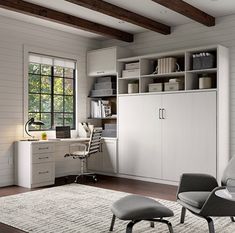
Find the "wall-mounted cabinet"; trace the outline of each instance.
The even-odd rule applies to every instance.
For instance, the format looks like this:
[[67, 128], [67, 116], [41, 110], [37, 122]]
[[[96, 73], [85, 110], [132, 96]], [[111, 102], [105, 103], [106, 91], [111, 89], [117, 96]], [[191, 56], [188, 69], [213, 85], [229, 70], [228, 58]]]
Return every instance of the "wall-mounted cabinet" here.
[[[128, 50], [123, 48], [117, 47], [110, 47], [107, 48], [90, 51], [87, 54], [87, 64], [88, 86], [88, 101], [87, 118], [95, 124], [99, 124], [103, 126], [103, 128], [110, 127], [114, 129], [117, 122], [117, 64], [117, 59], [126, 56], [130, 54]], [[115, 133], [107, 131], [106, 137], [116, 137]]]
[[87, 75], [90, 76], [100, 76], [113, 75], [117, 73], [117, 59], [127, 56], [129, 53], [127, 49], [125, 49], [118, 47], [111, 47], [107, 48], [99, 49], [96, 50], [88, 51], [87, 56]]

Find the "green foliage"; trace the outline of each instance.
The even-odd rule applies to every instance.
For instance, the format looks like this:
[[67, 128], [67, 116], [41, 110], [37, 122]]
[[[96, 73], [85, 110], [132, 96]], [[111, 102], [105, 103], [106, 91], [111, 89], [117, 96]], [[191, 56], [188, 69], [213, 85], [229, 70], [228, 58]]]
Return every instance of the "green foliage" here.
[[[62, 68], [64, 67], [46, 65], [33, 63], [29, 63], [29, 104], [29, 118], [34, 117], [35, 119], [42, 120], [45, 125], [40, 127], [41, 126], [30, 126], [30, 130], [38, 130], [42, 129], [45, 130], [50, 129], [55, 126], [60, 126], [67, 125], [73, 128], [74, 126], [74, 113], [73, 115], [74, 107], [74, 70], [69, 68]], [[54, 76], [52, 76], [52, 68], [53, 70]], [[53, 98], [53, 107], [52, 104], [52, 96]], [[52, 89], [52, 83], [54, 88]], [[54, 122], [51, 120], [54, 119]]]

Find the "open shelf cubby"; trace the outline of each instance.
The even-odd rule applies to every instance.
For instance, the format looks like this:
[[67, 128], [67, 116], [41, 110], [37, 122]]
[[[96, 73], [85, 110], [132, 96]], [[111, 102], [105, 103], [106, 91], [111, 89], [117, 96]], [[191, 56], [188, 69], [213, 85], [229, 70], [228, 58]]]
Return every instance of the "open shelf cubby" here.
[[[139, 87], [139, 94], [149, 92], [149, 84], [159, 83], [163, 83], [163, 87], [162, 91], [165, 91], [164, 88], [170, 80], [173, 81], [180, 82], [180, 87], [178, 91], [190, 91], [204, 89], [204, 86], [200, 86], [199, 83], [200, 78], [204, 77], [209, 79], [210, 85], [206, 85], [208, 89], [213, 89], [217, 88], [218, 78], [218, 68], [217, 70], [218, 62], [218, 46], [209, 46], [199, 48], [182, 50], [170, 52], [154, 54], [125, 58], [118, 60], [119, 67], [118, 94], [133, 94], [128, 92], [128, 83], [138, 83]], [[207, 81], [205, 79], [200, 81], [201, 83]]]

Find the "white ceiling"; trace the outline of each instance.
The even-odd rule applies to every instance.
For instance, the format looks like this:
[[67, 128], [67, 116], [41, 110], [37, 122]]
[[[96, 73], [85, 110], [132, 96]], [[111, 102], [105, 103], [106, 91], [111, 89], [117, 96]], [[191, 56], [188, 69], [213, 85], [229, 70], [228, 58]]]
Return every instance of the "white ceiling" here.
[[[105, 15], [76, 5], [62, 0], [25, 0], [28, 2], [34, 3], [40, 5], [63, 12], [79, 17], [115, 28], [135, 34], [147, 30], [140, 27], [119, 20]], [[167, 24], [170, 26], [174, 26], [191, 22], [192, 20], [181, 15], [157, 4], [150, 0], [105, 0], [108, 2], [148, 17], [154, 20]], [[208, 13], [215, 17], [225, 16], [226, 15], [235, 14], [235, 0], [184, 0], [188, 3]], [[103, 39], [103, 37], [98, 35], [73, 28], [56, 23], [25, 15], [19, 13], [13, 12], [6, 10], [0, 8], [0, 15], [1, 15], [32, 23], [80, 35], [91, 38]]]

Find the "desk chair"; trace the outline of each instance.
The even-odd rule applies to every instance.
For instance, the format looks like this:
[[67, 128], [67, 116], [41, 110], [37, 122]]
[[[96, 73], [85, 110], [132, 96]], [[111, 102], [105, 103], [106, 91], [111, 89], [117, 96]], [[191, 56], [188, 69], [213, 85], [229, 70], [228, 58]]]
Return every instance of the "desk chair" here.
[[[82, 143], [74, 143], [70, 145], [69, 150], [69, 154], [67, 154], [63, 157], [71, 157], [74, 159], [80, 159], [81, 163], [81, 173], [76, 176], [75, 183], [77, 183], [79, 178], [85, 176], [92, 177], [93, 181], [97, 182], [97, 179], [96, 174], [87, 172], [87, 160], [90, 156], [95, 154], [98, 152], [99, 152], [101, 142], [102, 128], [94, 128], [91, 133], [90, 138], [89, 145]], [[75, 149], [76, 147], [76, 151]]]

